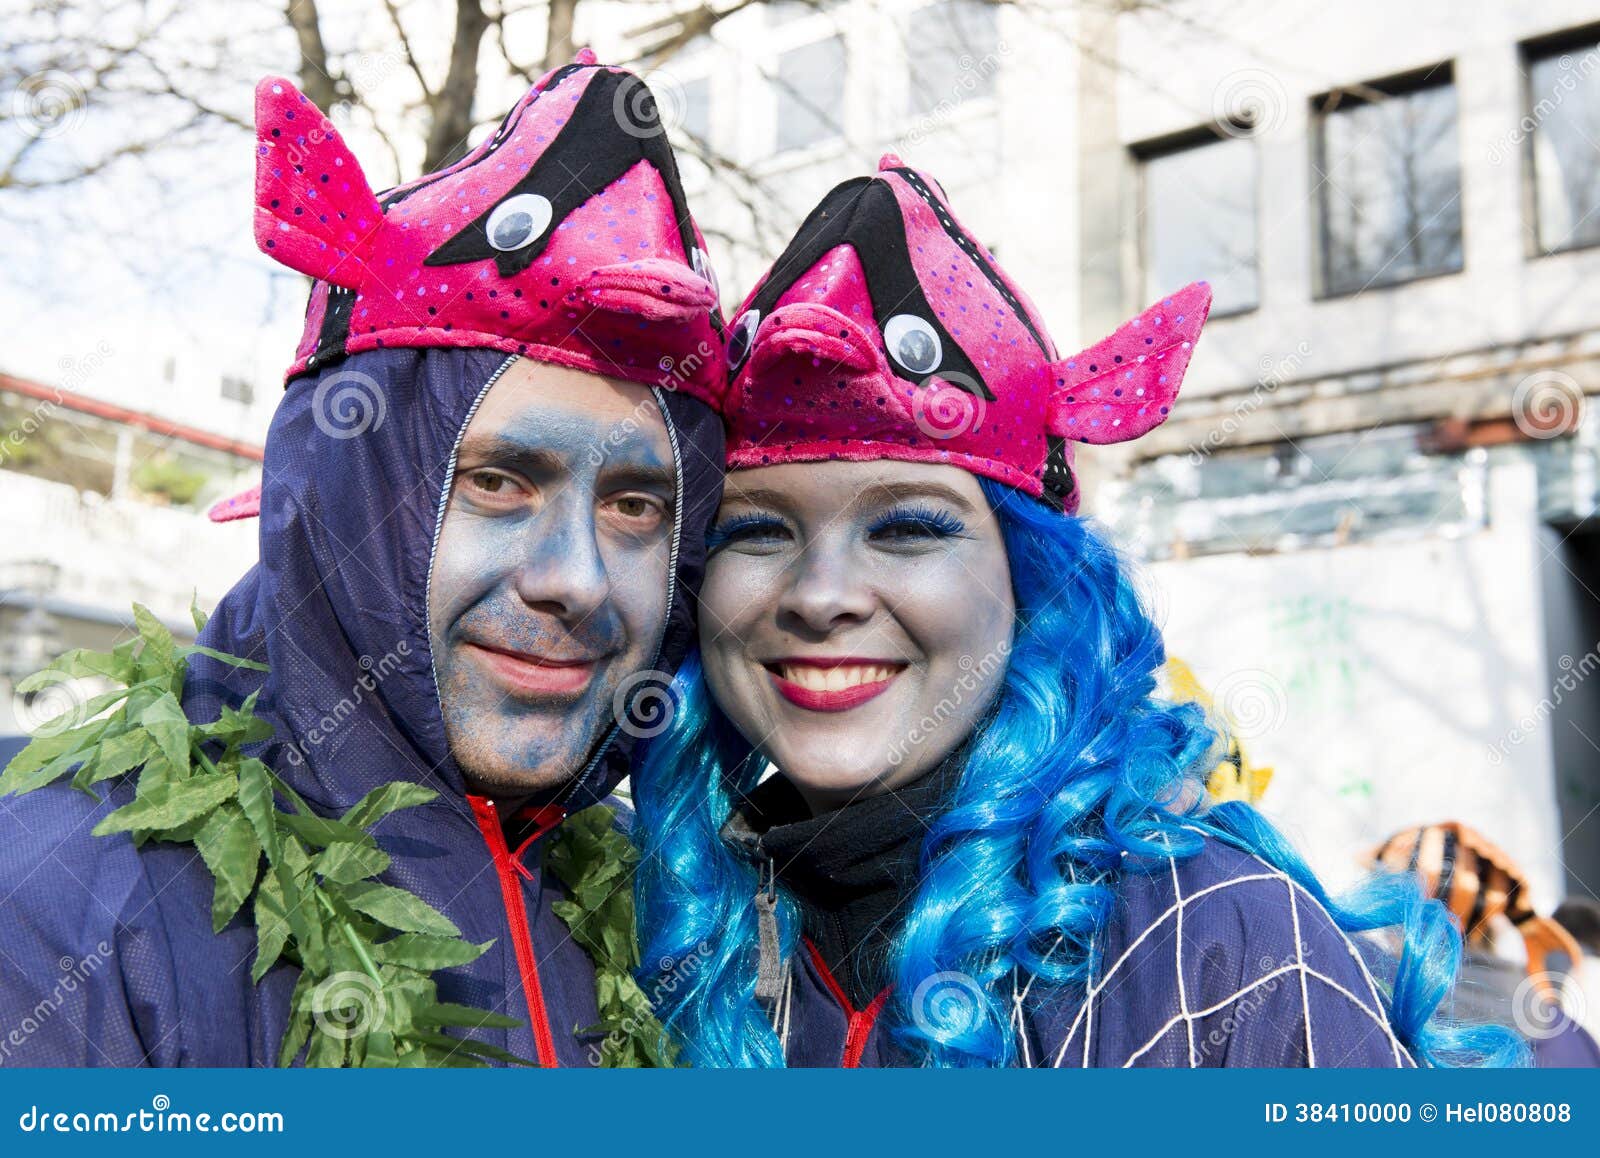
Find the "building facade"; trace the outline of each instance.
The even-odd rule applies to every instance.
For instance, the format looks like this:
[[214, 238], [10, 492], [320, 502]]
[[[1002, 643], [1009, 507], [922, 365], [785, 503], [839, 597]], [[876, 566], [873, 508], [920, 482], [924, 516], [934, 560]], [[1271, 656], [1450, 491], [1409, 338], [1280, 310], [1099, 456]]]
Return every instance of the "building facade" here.
[[[1546, 909], [1569, 889], [1600, 892], [1600, 692], [1599, 551], [1592, 544], [1600, 431], [1585, 401], [1600, 389], [1600, 1], [1560, 0], [1539, 4], [1197, 2], [1114, 8], [989, 4], [974, 0], [751, 5], [663, 64], [652, 82], [686, 150], [713, 160], [719, 176], [685, 163], [698, 214], [724, 231], [711, 241], [731, 308], [825, 189], [893, 152], [940, 178], [957, 211], [1034, 298], [1064, 349], [1090, 342], [1164, 292], [1200, 277], [1213, 283], [1217, 302], [1172, 421], [1136, 444], [1084, 454], [1087, 505], [1149, 569], [1172, 651], [1187, 660], [1276, 778], [1265, 804], [1334, 880], [1354, 876], [1363, 849], [1402, 826], [1458, 818], [1479, 827], [1526, 865]], [[626, 58], [672, 27], [658, 20], [643, 35], [599, 42]]]

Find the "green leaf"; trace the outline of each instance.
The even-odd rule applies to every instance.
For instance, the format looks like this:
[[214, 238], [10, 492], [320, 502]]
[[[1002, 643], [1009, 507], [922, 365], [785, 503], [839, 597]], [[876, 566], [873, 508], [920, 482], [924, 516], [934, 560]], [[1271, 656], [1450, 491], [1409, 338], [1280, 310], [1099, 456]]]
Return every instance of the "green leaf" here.
[[139, 715], [139, 724], [148, 731], [168, 762], [170, 770], [176, 771], [178, 780], [185, 778], [190, 770], [189, 723], [175, 695], [169, 691], [162, 694]]
[[417, 1011], [415, 1019], [419, 1025], [435, 1028], [450, 1026], [472, 1029], [477, 1028], [520, 1028], [524, 1023], [516, 1018], [469, 1006], [445, 1002], [438, 1002]]
[[309, 1047], [306, 1054], [305, 1063], [306, 1068], [342, 1068], [345, 1063], [347, 1042], [345, 1038], [329, 1034], [314, 1024]]
[[0, 778], [0, 795], [20, 795], [51, 783], [90, 756], [92, 747], [111, 725], [112, 720], [99, 720], [62, 734], [40, 737], [32, 741], [14, 757]]
[[209, 616], [198, 606], [197, 592], [192, 592], [190, 610], [191, 617], [197, 634], [204, 631]]
[[34, 691], [59, 681], [58, 676], [63, 675], [73, 678], [101, 677], [126, 685], [136, 682], [136, 667], [130, 653], [119, 648], [108, 654], [90, 651], [86, 649], [76, 649], [63, 654], [41, 671], [29, 676], [18, 684], [17, 690], [24, 693]]
[[365, 1053], [361, 1064], [370, 1068], [392, 1068], [400, 1066], [394, 1035], [386, 1031], [375, 1031], [365, 1036]]
[[333, 844], [313, 858], [312, 865], [314, 871], [334, 881], [345, 883], [353, 883], [379, 874], [389, 867], [390, 857], [379, 848], [345, 842]]
[[257, 983], [282, 955], [291, 932], [280, 882], [275, 871], [269, 871], [262, 876], [256, 891], [254, 903], [254, 916], [257, 929], [257, 954], [252, 969], [252, 980]]
[[174, 640], [170, 631], [148, 608], [140, 604], [134, 604], [135, 622], [141, 638], [145, 641], [146, 648], [155, 648], [158, 654], [171, 654], [174, 649]]
[[145, 830], [156, 832], [177, 827], [206, 813], [237, 794], [239, 785], [237, 775], [227, 772], [163, 784], [145, 792], [132, 802], [107, 816], [93, 829], [93, 835], [105, 835], [122, 831]]
[[258, 759], [248, 758], [240, 762], [238, 774], [240, 807], [256, 834], [271, 863], [276, 864], [282, 859], [276, 822], [277, 812], [266, 767]]
[[426, 933], [450, 937], [459, 936], [459, 929], [446, 917], [416, 895], [406, 890], [375, 882], [361, 882], [340, 887], [340, 897], [353, 908], [398, 931]]
[[278, 1062], [279, 1067], [287, 1067], [291, 1065], [306, 1042], [313, 1028], [313, 1015], [311, 1007], [312, 977], [304, 971], [297, 980], [290, 1002], [291, 1018], [280, 1047]]
[[255, 716], [253, 710], [256, 693], [252, 693], [239, 710], [223, 705], [217, 721], [195, 727], [195, 735], [225, 743], [247, 744], [270, 738], [273, 734], [273, 728], [270, 722]]
[[14, 775], [9, 771], [1, 782], [7, 794], [21, 795], [45, 786], [67, 774], [84, 758], [81, 752], [74, 751], [61, 755], [42, 768], [26, 773]]
[[183, 672], [171, 632], [145, 606], [134, 604], [135, 620], [142, 646], [137, 657], [137, 674], [141, 680], [149, 679], [171, 684], [174, 692], [181, 681]]
[[342, 822], [355, 828], [370, 828], [379, 820], [397, 810], [427, 803], [437, 798], [437, 792], [424, 786], [403, 781], [390, 781], [369, 792], [341, 817]]
[[404, 933], [372, 947], [371, 955], [378, 963], [402, 966], [425, 972], [461, 966], [477, 959], [492, 945], [493, 941], [476, 944], [460, 939], [413, 933]]
[[237, 803], [230, 800], [214, 810], [195, 835], [195, 844], [215, 878], [215, 886], [212, 912], [214, 931], [220, 933], [249, 897], [259, 874], [261, 846], [256, 834]]
[[311, 971], [320, 973], [327, 969], [327, 934], [325, 913], [313, 900], [302, 892], [302, 884], [310, 885], [309, 856], [299, 840], [290, 834], [280, 833], [281, 860], [275, 866], [282, 886], [292, 933], [304, 966]]
[[279, 823], [308, 843], [322, 847], [343, 843], [365, 846], [373, 846], [375, 842], [370, 834], [361, 829], [308, 812], [300, 814], [278, 813]]
[[265, 672], [269, 670], [267, 664], [232, 655], [200, 644], [193, 644], [180, 649], [178, 654], [185, 656], [192, 654], [200, 654], [236, 668]]
[[411, 1039], [434, 1046], [447, 1052], [447, 1056], [465, 1054], [519, 1066], [534, 1066], [538, 1064], [497, 1047], [468, 1038], [453, 1038], [441, 1033], [420, 1031], [407, 1036]]
[[149, 733], [141, 728], [133, 728], [103, 740], [96, 749], [92, 758], [84, 762], [74, 780], [74, 787], [86, 790], [91, 785], [132, 770], [145, 763], [157, 750]]

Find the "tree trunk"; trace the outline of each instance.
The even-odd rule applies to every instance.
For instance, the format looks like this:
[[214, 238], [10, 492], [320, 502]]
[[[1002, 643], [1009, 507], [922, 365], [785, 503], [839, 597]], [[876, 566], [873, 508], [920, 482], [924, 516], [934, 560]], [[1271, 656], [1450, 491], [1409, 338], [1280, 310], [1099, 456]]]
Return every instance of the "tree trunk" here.
[[574, 18], [578, 0], [548, 0], [547, 35], [544, 68], [550, 70], [571, 62], [575, 51], [573, 40]]
[[444, 83], [434, 97], [423, 170], [428, 173], [464, 155], [472, 125], [472, 110], [478, 78], [478, 64], [481, 40], [490, 23], [479, 0], [457, 0], [455, 29], [448, 72]]
[[320, 19], [315, 0], [287, 0], [287, 18], [297, 37], [301, 63], [299, 74], [299, 88], [325, 115], [339, 99], [336, 83], [330, 74], [326, 49], [320, 32]]

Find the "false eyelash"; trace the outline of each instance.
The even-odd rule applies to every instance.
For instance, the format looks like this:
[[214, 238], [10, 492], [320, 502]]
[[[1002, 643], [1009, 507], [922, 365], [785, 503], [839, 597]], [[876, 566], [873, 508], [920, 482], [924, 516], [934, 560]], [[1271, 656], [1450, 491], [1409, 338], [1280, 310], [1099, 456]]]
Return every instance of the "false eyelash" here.
[[743, 534], [757, 528], [774, 528], [780, 530], [784, 528], [783, 521], [772, 515], [757, 513], [749, 513], [734, 516], [712, 528], [706, 535], [706, 548], [708, 556]]
[[966, 532], [965, 524], [958, 518], [946, 510], [922, 506], [905, 506], [891, 509], [880, 514], [871, 524], [868, 529], [869, 534], [876, 534], [895, 525], [914, 524], [938, 537], [955, 537]]

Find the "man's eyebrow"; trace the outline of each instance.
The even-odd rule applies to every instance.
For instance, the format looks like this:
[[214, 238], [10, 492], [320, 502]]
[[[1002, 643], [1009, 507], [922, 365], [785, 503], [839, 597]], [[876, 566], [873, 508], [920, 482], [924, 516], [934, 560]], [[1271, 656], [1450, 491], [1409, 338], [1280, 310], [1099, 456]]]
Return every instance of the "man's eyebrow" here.
[[567, 467], [562, 456], [552, 451], [523, 443], [496, 433], [483, 433], [464, 437], [458, 455], [458, 462], [467, 461], [483, 464], [514, 465], [533, 473], [562, 473]]
[[670, 491], [675, 489], [676, 479], [674, 469], [669, 465], [617, 461], [608, 463], [600, 472], [598, 483], [601, 487], [607, 489], [632, 486], [643, 487], [657, 487]]

